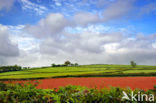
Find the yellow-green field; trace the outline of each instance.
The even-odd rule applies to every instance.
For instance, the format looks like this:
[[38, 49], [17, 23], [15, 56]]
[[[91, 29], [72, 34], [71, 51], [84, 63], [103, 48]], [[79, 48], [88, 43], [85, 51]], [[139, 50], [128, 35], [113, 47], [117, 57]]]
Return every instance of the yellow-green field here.
[[0, 73], [0, 79], [25, 79], [40, 78], [44, 78], [61, 77], [88, 77], [92, 76], [97, 77], [117, 76], [156, 76], [156, 66], [147, 66], [139, 65], [134, 68], [133, 68], [129, 65], [80, 65], [82, 66], [70, 67], [56, 67], [38, 68], [33, 68], [28, 70], [16, 71]]

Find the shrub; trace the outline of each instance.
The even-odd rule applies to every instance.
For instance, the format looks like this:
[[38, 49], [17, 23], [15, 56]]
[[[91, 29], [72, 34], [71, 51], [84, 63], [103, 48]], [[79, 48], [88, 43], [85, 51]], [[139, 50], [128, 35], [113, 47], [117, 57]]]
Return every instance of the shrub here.
[[[23, 83], [15, 84], [8, 84], [0, 83], [0, 103], [41, 103], [131, 103], [131, 101], [127, 100], [120, 101], [123, 95], [122, 91], [123, 92], [124, 91], [129, 94], [132, 92], [132, 90], [128, 88], [126, 89], [121, 88], [117, 87], [110, 87], [110, 89], [106, 88], [99, 90], [95, 88], [89, 88], [78, 86], [71, 86], [61, 87], [57, 90], [55, 89], [51, 90], [45, 89], [36, 89], [36, 87], [38, 83], [36, 82], [32, 83], [28, 83], [24, 84]], [[137, 89], [135, 90], [133, 90], [134, 93], [138, 93], [139, 92], [145, 94], [154, 94], [154, 91], [152, 90], [145, 91]], [[147, 102], [138, 102], [141, 103], [149, 103]], [[138, 98], [137, 95], [136, 98]], [[136, 101], [135, 103], [137, 103]]]
[[60, 99], [59, 101], [58, 95], [54, 92], [56, 91], [51, 90], [47, 90], [37, 89], [34, 87], [37, 85], [28, 83], [26, 84], [21, 83], [17, 84], [6, 84], [0, 83], [0, 103], [18, 103], [16, 102], [21, 103], [59, 103]]

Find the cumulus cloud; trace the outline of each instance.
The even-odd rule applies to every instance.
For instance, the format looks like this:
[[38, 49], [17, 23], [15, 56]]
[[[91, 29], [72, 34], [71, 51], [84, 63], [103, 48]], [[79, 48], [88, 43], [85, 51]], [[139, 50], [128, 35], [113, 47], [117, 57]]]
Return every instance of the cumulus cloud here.
[[14, 1], [15, 0], [0, 0], [0, 11], [3, 9], [10, 10], [13, 5]]
[[[66, 60], [69, 60], [73, 62], [77, 62], [81, 64], [89, 64], [98, 63], [109, 64], [113, 63], [118, 64], [129, 64], [129, 61], [133, 60], [137, 62], [139, 64], [146, 64], [155, 65], [156, 57], [156, 52], [155, 54], [156, 49], [155, 34], [151, 35], [147, 35], [141, 34], [143, 36], [140, 36], [140, 33], [135, 35], [137, 36], [135, 37], [130, 37], [124, 36], [124, 32], [108, 32], [102, 33], [91, 31], [82, 31], [84, 32], [72, 34], [68, 32], [60, 32], [62, 33], [62, 37], [56, 39], [55, 37], [51, 36], [47, 38], [45, 38], [36, 45], [37, 48], [33, 47], [34, 48], [24, 49], [20, 48], [20, 56], [8, 60], [6, 61], [10, 64], [14, 64], [18, 63], [19, 65], [26, 66], [46, 66], [51, 64], [52, 63], [62, 63]], [[22, 39], [25, 40], [27, 39]]]
[[74, 27], [78, 26], [85, 27], [89, 24], [97, 23], [99, 22], [99, 18], [97, 14], [93, 14], [88, 12], [83, 12], [79, 13], [76, 13], [73, 18], [72, 20], [68, 20], [63, 14], [59, 13], [53, 13], [49, 14], [46, 18], [42, 19], [35, 25], [28, 25], [25, 27], [25, 31], [31, 34], [35, 37], [39, 38], [54, 37], [60, 37], [61, 32], [67, 27]]
[[155, 50], [156, 52], [155, 44], [156, 42], [152, 41], [152, 42], [148, 39], [145, 40], [140, 38], [136, 39], [132, 39], [129, 37], [124, 37], [123, 33], [116, 32], [110, 33], [106, 33], [86, 32], [82, 32], [84, 33], [76, 34], [70, 34], [66, 35], [66, 39], [59, 39], [61, 40], [48, 39], [42, 42], [40, 46], [40, 51], [42, 55], [45, 55], [50, 58], [51, 56], [51, 61], [59, 62], [61, 61], [62, 62], [67, 59], [70, 60], [78, 62], [83, 64], [98, 63], [106, 63], [111, 64], [109, 63], [122, 64], [129, 64], [129, 61], [134, 60], [139, 64], [146, 64], [155, 65], [156, 57], [156, 55]]
[[41, 53], [53, 54], [57, 54], [61, 52], [66, 52], [71, 53], [76, 52], [80, 50], [81, 51], [87, 52], [98, 53], [102, 52], [104, 48], [102, 47], [107, 43], [112, 42], [116, 42], [121, 40], [123, 37], [122, 38], [122, 33], [104, 33], [88, 32], [81, 32], [83, 33], [75, 34], [75, 35], [67, 33], [64, 34], [64, 39], [58, 39], [56, 40], [51, 38], [50, 40], [49, 38], [42, 42], [40, 46]]
[[97, 53], [103, 52], [103, 48], [104, 50], [103, 46], [108, 43], [111, 42], [116, 42], [121, 40], [122, 38], [122, 34], [118, 33], [112, 34], [114, 33], [103, 33], [89, 32], [85, 32], [81, 34], [80, 35], [80, 40], [77, 41], [82, 41], [78, 44], [80, 44], [80, 47], [79, 48], [84, 51], [90, 52]]
[[7, 64], [12, 65], [16, 64], [19, 65], [28, 67], [28, 66], [32, 67], [36, 67], [45, 65], [49, 65], [48, 64], [44, 62], [46, 59], [45, 60], [42, 58], [41, 57], [40, 53], [36, 52], [38, 51], [34, 52], [25, 50], [21, 49], [20, 48], [19, 54], [21, 54], [17, 57], [7, 59]]
[[87, 26], [89, 24], [93, 24], [99, 22], [100, 19], [99, 18], [98, 14], [94, 14], [87, 12], [78, 12], [80, 13], [76, 13], [74, 16], [74, 23], [79, 26]]
[[[65, 18], [62, 14], [58, 13], [51, 13], [53, 14], [49, 14], [46, 18], [40, 20], [36, 25], [32, 25], [26, 26], [25, 30], [31, 34], [36, 38], [40, 40], [41, 40], [39, 44], [39, 48], [37, 52], [40, 58], [37, 58], [35, 64], [41, 64], [38, 62], [40, 62], [44, 59], [44, 63], [47, 64], [51, 62], [58, 62], [58, 63], [62, 62], [67, 59], [73, 61], [78, 62], [83, 64], [88, 63], [107, 63], [128, 64], [130, 60], [135, 60], [137, 63], [142, 64], [150, 64], [154, 65], [156, 60], [156, 53], [153, 51], [156, 51], [155, 40], [156, 37], [155, 34], [146, 35], [142, 33], [139, 33], [135, 35], [136, 37], [131, 36], [130, 34], [126, 35], [124, 34], [127, 32], [129, 33], [126, 29], [123, 31], [119, 29], [117, 31], [109, 30], [111, 32], [97, 32], [93, 30], [87, 29], [87, 24], [97, 22], [99, 18], [95, 16], [95, 18], [87, 19], [81, 20], [80, 18], [82, 18], [89, 14], [85, 13], [79, 14], [78, 15], [82, 15], [80, 17], [76, 19], [77, 15], [76, 15], [74, 16], [75, 21], [70, 21]], [[72, 26], [72, 28], [76, 28], [74, 27], [78, 25], [82, 27], [87, 30], [83, 30], [77, 33], [72, 33], [69, 31], [65, 31], [64, 29], [69, 26]], [[125, 13], [125, 11], [121, 11], [119, 14]], [[74, 26], [69, 23], [75, 23], [75, 26]], [[129, 4], [125, 3], [127, 4], [123, 4], [124, 6]], [[79, 21], [81, 21], [76, 23], [77, 19]], [[122, 1], [118, 2], [119, 3]], [[114, 15], [113, 18], [115, 17]]]
[[8, 32], [7, 27], [6, 27], [2, 25], [0, 25], [0, 55], [7, 56], [17, 56], [18, 54], [18, 45], [11, 43], [11, 41], [10, 41]]
[[10, 38], [9, 37], [8, 28], [6, 26], [0, 25], [0, 59], [1, 63], [0, 64], [4, 64], [6, 59], [10, 57], [14, 57], [19, 55], [18, 49], [18, 45], [11, 42]]
[[51, 13], [53, 14], [49, 14], [45, 19], [41, 19], [38, 23], [37, 25], [30, 25], [25, 28], [25, 31], [29, 33], [38, 38], [54, 37], [60, 36], [59, 35], [59, 34], [65, 27], [65, 26], [69, 25], [66, 23], [68, 23], [64, 16], [62, 14], [58, 13]]
[[[115, 27], [108, 25], [107, 27], [106, 23], [115, 20], [121, 19], [130, 15], [131, 11], [136, 12], [135, 8], [135, 4], [136, 0], [99, 0], [95, 1], [85, 0], [83, 2], [75, 1], [65, 2], [63, 1], [53, 0], [54, 7], [56, 11], [58, 10], [59, 13], [51, 13], [37, 22], [36, 24], [30, 25], [7, 26], [0, 25], [0, 64], [18, 64], [24, 66], [38, 66], [49, 65], [52, 63], [62, 63], [66, 60], [69, 60], [73, 62], [77, 62], [81, 64], [90, 64], [97, 63], [108, 64], [112, 63], [119, 64], [128, 64], [132, 60], [136, 61], [139, 64], [148, 64], [155, 65], [156, 57], [156, 34], [152, 34], [146, 35], [142, 33], [134, 34], [133, 30], [128, 29], [125, 27]], [[35, 13], [41, 15], [48, 11], [48, 6], [39, 5], [40, 1], [39, 0], [37, 4], [29, 0], [21, 0], [22, 8], [23, 10]], [[148, 4], [138, 9], [143, 15], [155, 12], [155, 4]], [[13, 0], [0, 0], [0, 10], [4, 9], [9, 10], [13, 4]], [[15, 34], [10, 36], [10, 32], [11, 33]], [[85, 4], [85, 9], [83, 8]], [[61, 9], [60, 12], [58, 9]], [[69, 12], [66, 11], [69, 10]]]

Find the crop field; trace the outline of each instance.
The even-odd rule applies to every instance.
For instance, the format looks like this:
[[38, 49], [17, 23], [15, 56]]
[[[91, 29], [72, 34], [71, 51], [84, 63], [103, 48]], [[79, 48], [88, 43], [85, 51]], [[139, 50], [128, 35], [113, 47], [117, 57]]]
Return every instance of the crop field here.
[[[80, 78], [55, 78], [43, 79], [39, 79], [36, 81], [40, 83], [38, 84], [37, 88], [40, 89], [51, 89], [58, 88], [63, 86], [74, 85], [84, 86], [90, 88], [98, 88], [96, 89], [109, 88], [111, 86], [115, 87], [128, 88], [135, 89], [140, 88], [138, 89], [146, 90], [153, 89], [153, 88], [156, 84], [156, 77], [82, 77]], [[14, 83], [14, 84], [18, 83], [22, 83], [31, 82], [32, 83], [37, 80], [17, 80], [13, 81], [5, 81], [5, 83]]]
[[1, 80], [18, 79], [32, 79], [47, 78], [51, 78], [68, 77], [106, 77], [123, 76], [156, 76], [156, 66], [150, 66], [138, 65], [134, 68], [133, 68], [129, 65], [81, 65], [79, 66], [58, 67], [34, 68], [26, 70], [19, 71], [15, 71], [0, 73], [0, 78]]
[[[17, 103], [15, 102], [28, 103], [34, 102], [41, 103], [119, 103], [123, 102], [127, 103], [131, 103], [131, 100], [126, 100], [122, 101], [123, 91], [126, 91], [126, 93], [133, 93], [131, 92], [140, 93], [150, 95], [150, 94], [154, 95], [152, 101], [155, 101], [156, 81], [156, 66], [148, 66], [138, 65], [134, 68], [129, 65], [82, 65], [78, 66], [72, 66], [56, 67], [52, 67], [32, 68], [19, 71], [15, 71], [7, 72], [0, 73], [0, 102], [5, 103]], [[146, 97], [141, 100], [146, 101]]]
[[[156, 102], [152, 102], [156, 100], [156, 93], [154, 92], [156, 89], [155, 87], [152, 89], [145, 91], [144, 91], [140, 89], [134, 89], [134, 90], [127, 88], [114, 87], [106, 88], [102, 88], [101, 90], [94, 88], [89, 88], [81, 86], [71, 86], [71, 85], [58, 88], [59, 89], [40, 89], [36, 88], [36, 86], [37, 82], [35, 82], [31, 84], [28, 83], [26, 84], [21, 83], [13, 85], [14, 84], [8, 84], [0, 83], [0, 102], [3, 103], [139, 103], [130, 101], [132, 100], [122, 99], [123, 93], [122, 95], [123, 91], [124, 91], [129, 94], [133, 92], [136, 93], [142, 91], [141, 94], [146, 94], [147, 98], [141, 98], [142, 101], [150, 101], [148, 102], [138, 102], [141, 103], [154, 103]], [[147, 97], [150, 95], [153, 94], [152, 99]], [[136, 98], [139, 98], [140, 96], [141, 95], [136, 95]]]

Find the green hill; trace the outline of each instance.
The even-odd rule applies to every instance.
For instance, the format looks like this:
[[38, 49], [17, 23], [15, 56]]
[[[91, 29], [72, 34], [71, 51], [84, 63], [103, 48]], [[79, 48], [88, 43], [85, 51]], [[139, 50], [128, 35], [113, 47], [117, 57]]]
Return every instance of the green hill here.
[[99, 65], [83, 65], [77, 66], [59, 67], [34, 68], [26, 70], [19, 71], [15, 71], [0, 73], [0, 78], [1, 80], [10, 79], [23, 79], [48, 78], [65, 77], [105, 77], [122, 76], [156, 76], [156, 66], [150, 66], [138, 65], [134, 68], [133, 68], [129, 65], [103, 65], [97, 64]]

